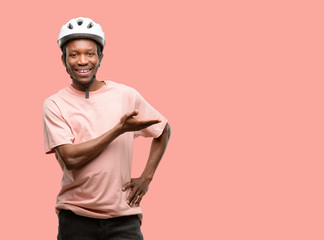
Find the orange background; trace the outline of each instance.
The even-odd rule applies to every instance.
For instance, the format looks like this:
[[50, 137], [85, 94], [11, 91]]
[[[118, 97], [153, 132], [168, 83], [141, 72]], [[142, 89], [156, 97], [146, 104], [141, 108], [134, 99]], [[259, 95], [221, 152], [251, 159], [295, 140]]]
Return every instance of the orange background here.
[[[189, 1], [134, 1], [39, 1], [8, 1], [2, 4], [1, 23], [1, 160], [1, 239], [56, 239], [57, 219], [54, 210], [56, 196], [60, 188], [61, 170], [53, 156], [46, 156], [43, 151], [42, 120], [42, 101], [71, 82], [60, 60], [61, 54], [56, 42], [60, 27], [71, 18], [81, 16], [89, 17], [102, 25], [107, 37], [107, 44], [98, 76], [99, 80], [109, 79], [135, 87], [156, 108], [169, 119], [172, 130], [171, 141], [148, 192], [142, 203], [144, 214], [143, 233], [147, 240], [178, 239], [264, 240], [283, 239], [324, 239], [323, 178], [323, 138], [324, 134], [323, 93], [323, 36], [323, 1], [238, 1]], [[136, 142], [134, 157], [134, 176], [138, 176], [143, 168], [149, 149], [150, 140], [142, 139]]]

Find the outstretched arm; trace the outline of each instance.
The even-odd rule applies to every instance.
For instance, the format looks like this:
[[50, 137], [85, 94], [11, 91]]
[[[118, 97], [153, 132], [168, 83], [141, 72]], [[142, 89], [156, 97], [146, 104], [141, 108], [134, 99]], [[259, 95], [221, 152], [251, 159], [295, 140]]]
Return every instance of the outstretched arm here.
[[167, 123], [163, 132], [158, 138], [154, 138], [152, 141], [149, 157], [145, 168], [143, 172], [139, 178], [132, 178], [131, 181], [123, 186], [122, 190], [125, 191], [130, 188], [131, 191], [127, 199], [127, 203], [131, 206], [134, 205], [139, 206], [143, 196], [145, 195], [148, 189], [149, 185], [153, 178], [154, 174], [163, 155], [166, 149], [171, 133], [171, 128]]
[[137, 131], [143, 129], [152, 125], [160, 122], [160, 120], [138, 120], [134, 118], [138, 113], [137, 109], [131, 113], [126, 114], [121, 118], [119, 123], [113, 128], [100, 136], [96, 138], [82, 143], [76, 144], [67, 144], [61, 145], [55, 148], [55, 150], [59, 158], [64, 164], [66, 168], [70, 170], [81, 166], [97, 157], [110, 143], [120, 135], [126, 132], [133, 131]]

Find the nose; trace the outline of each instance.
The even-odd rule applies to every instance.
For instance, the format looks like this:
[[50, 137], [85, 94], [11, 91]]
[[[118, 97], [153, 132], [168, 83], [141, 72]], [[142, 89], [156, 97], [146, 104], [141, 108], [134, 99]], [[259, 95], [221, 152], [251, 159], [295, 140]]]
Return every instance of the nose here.
[[88, 59], [86, 55], [82, 54], [81, 53], [78, 60], [78, 64], [80, 65], [84, 65], [88, 64]]

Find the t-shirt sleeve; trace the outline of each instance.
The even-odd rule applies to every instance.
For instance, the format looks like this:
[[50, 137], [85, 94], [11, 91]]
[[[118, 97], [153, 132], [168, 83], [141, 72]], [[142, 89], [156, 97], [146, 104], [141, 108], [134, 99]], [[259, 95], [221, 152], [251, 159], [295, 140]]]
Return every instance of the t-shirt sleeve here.
[[46, 99], [43, 104], [43, 127], [44, 143], [44, 147], [45, 153], [54, 153], [54, 148], [60, 145], [65, 144], [69, 144], [73, 143], [74, 139], [71, 129], [68, 124], [63, 117], [61, 112], [56, 104], [53, 100]]
[[162, 133], [168, 121], [165, 117], [150, 105], [144, 98], [140, 93], [135, 90], [136, 99], [135, 106], [135, 110], [136, 108], [139, 112], [136, 118], [146, 120], [157, 119], [161, 120], [161, 122], [150, 126], [150, 127], [135, 132], [134, 137], [142, 136], [145, 137], [151, 137], [155, 138], [159, 137]]

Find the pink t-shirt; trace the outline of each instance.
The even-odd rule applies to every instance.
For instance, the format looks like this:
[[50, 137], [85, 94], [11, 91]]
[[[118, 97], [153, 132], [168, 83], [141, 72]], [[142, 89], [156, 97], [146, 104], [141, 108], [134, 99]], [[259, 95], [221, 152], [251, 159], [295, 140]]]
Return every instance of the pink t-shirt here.
[[133, 149], [133, 141], [136, 136], [152, 137], [156, 138], [161, 134], [167, 122], [166, 118], [157, 111], [133, 88], [111, 81], [103, 81], [107, 84], [96, 91], [91, 91], [89, 99], [85, 99], [85, 93], [68, 86], [45, 100], [43, 106], [44, 147], [46, 153], [53, 153], [55, 147], [64, 144], [75, 144], [85, 142], [101, 135], [115, 126], [123, 115], [138, 109], [139, 113], [135, 118], [144, 119], [161, 119], [162, 122], [136, 132], [128, 132], [121, 135], [108, 145], [106, 149], [95, 159], [78, 168], [70, 170], [63, 167], [63, 175], [61, 185], [61, 190], [57, 196], [56, 213], [61, 209], [68, 209], [79, 215], [95, 218], [109, 218], [128, 215], [142, 214], [141, 207], [130, 207], [125, 201], [130, 191], [122, 192], [122, 186], [131, 180], [131, 172]]

